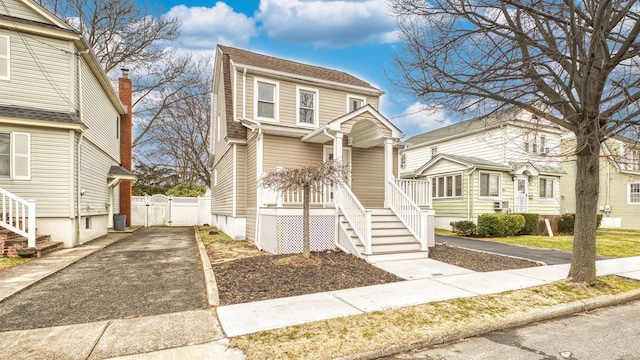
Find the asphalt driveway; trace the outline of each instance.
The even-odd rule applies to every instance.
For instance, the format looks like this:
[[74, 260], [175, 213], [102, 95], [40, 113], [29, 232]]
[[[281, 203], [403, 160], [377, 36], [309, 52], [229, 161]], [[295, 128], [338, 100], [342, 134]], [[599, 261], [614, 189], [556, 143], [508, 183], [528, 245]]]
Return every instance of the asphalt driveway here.
[[178, 228], [156, 227], [142, 229], [64, 269], [0, 303], [0, 331], [21, 330], [143, 316], [163, 314], [208, 308], [204, 279], [193, 228]]

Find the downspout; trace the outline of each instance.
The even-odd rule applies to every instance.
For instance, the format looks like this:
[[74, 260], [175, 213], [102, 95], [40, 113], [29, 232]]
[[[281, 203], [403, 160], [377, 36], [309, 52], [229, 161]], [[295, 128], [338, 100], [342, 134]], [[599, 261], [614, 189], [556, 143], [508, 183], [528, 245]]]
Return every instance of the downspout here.
[[262, 154], [263, 148], [262, 128], [259, 126], [257, 127], [258, 133], [256, 139], [256, 178], [257, 184], [255, 204], [256, 204], [256, 222], [254, 234], [254, 242], [260, 251], [263, 249], [259, 242], [260, 225], [260, 209], [262, 206], [261, 185], [259, 183], [262, 177], [263, 165], [263, 158]]
[[470, 202], [471, 198], [471, 177], [473, 173], [477, 168], [475, 165], [472, 170], [468, 173], [467, 190], [467, 221], [471, 221], [471, 206]]
[[[81, 230], [81, 195], [82, 197], [81, 188], [81, 148], [84, 136], [84, 132], [81, 132], [78, 141], [76, 152], [76, 162], [77, 160], [76, 169], [77, 169], [76, 176], [76, 205], [77, 209], [76, 216], [76, 245], [83, 245], [80, 240]], [[83, 104], [82, 69], [81, 54], [88, 53], [88, 49], [80, 52], [77, 58], [78, 80], [78, 116], [81, 123], [83, 122]]]

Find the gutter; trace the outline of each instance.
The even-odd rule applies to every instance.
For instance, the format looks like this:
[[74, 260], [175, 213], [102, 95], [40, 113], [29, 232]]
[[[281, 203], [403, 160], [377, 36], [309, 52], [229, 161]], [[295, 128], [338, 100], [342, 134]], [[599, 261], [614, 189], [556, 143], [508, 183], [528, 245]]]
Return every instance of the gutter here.
[[[76, 216], [76, 245], [82, 245], [81, 238], [81, 198], [82, 194], [81, 179], [81, 149], [84, 136], [84, 132], [81, 132], [78, 141], [76, 152], [77, 152], [76, 157], [77, 164], [76, 165], [76, 205], [77, 209]], [[82, 53], [89, 53], [88, 49], [80, 52], [77, 58], [78, 80], [78, 93], [79, 97], [78, 104], [78, 117], [81, 123], [83, 123], [83, 98], [82, 75]]]

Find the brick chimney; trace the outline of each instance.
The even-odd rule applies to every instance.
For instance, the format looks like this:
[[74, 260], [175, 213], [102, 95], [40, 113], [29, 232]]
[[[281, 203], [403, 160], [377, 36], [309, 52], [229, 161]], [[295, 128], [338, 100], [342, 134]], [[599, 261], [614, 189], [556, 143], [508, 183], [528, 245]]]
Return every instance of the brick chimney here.
[[[122, 69], [122, 75], [119, 79], [118, 87], [119, 93], [119, 98], [125, 109], [126, 114], [120, 116], [120, 155], [121, 166], [130, 171], [132, 170], [132, 83], [128, 75], [129, 69]], [[131, 224], [131, 207], [132, 185], [131, 180], [125, 180], [120, 183], [120, 215], [126, 215], [126, 225], [128, 228]]]

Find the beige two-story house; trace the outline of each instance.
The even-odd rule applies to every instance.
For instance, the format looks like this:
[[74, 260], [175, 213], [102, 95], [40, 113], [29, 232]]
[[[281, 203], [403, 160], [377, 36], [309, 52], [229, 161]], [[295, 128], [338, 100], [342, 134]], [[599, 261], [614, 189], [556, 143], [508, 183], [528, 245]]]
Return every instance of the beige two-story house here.
[[340, 160], [350, 167], [352, 175], [348, 187], [327, 187], [312, 196], [311, 232], [312, 250], [331, 249], [337, 247], [372, 260], [393, 253], [403, 253], [412, 256], [427, 256], [427, 214], [416, 207], [395, 183], [398, 176], [398, 142], [403, 136], [402, 132], [379, 111], [380, 98], [383, 92], [360, 79], [344, 72], [278, 58], [225, 46], [217, 46], [213, 82], [213, 108], [211, 121], [212, 223], [236, 239], [249, 239], [261, 248], [273, 253], [293, 253], [302, 251], [302, 196], [298, 193], [274, 193], [261, 188], [260, 179], [265, 173], [331, 160]]

